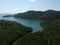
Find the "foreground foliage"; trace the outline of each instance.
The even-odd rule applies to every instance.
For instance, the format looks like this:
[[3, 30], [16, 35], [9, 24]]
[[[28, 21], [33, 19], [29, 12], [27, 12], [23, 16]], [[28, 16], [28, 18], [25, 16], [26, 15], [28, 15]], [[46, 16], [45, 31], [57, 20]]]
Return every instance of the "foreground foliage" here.
[[29, 27], [27, 27], [16, 22], [12, 21], [0, 20], [0, 45], [10, 45], [18, 39], [22, 37], [28, 33], [32, 32], [32, 29]]

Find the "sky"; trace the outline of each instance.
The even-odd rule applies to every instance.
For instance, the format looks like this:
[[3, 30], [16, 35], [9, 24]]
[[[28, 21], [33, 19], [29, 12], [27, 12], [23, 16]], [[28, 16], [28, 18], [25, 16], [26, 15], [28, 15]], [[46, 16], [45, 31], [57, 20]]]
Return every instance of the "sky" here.
[[43, 11], [51, 9], [56, 10], [60, 10], [60, 0], [0, 0], [0, 13], [19, 13], [24, 12], [30, 10]]

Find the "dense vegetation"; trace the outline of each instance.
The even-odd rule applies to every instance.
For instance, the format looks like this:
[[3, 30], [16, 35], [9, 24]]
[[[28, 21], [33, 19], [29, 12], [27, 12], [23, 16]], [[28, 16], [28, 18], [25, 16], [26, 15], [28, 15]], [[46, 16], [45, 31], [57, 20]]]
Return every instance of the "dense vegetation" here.
[[28, 34], [22, 38], [17, 40], [14, 44], [13, 42], [13, 45], [60, 45], [60, 20], [55, 20], [53, 21], [43, 21], [41, 24], [41, 26], [45, 29], [41, 32], [36, 32]]
[[28, 33], [32, 32], [32, 29], [29, 27], [27, 27], [16, 22], [12, 21], [0, 20], [0, 45], [10, 45], [18, 39], [22, 37]]
[[32, 11], [28, 11], [23, 13], [19, 13], [14, 15], [15, 18], [27, 18], [34, 19], [47, 20], [51, 20], [60, 19], [60, 11], [51, 10], [43, 11], [36, 11], [30, 10]]

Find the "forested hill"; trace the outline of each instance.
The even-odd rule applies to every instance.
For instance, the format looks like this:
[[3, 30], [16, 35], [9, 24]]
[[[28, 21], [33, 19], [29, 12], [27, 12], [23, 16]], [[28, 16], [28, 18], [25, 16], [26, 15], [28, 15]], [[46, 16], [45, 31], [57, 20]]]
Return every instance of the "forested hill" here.
[[14, 16], [16, 18], [31, 18], [38, 19], [36, 18], [42, 15], [42, 12], [40, 11], [35, 11], [31, 10], [23, 13], [19, 13]]
[[16, 41], [17, 39], [21, 38], [27, 34], [31, 32], [32, 32], [32, 28], [24, 26], [24, 25], [18, 23], [13, 21], [1, 20], [0, 21], [0, 45], [10, 45]]
[[53, 19], [51, 20], [56, 19], [60, 19], [60, 11], [51, 10], [43, 11], [37, 11], [31, 10], [23, 13], [19, 13], [14, 15], [15, 18], [29, 18], [36, 19], [45, 20], [49, 20]]

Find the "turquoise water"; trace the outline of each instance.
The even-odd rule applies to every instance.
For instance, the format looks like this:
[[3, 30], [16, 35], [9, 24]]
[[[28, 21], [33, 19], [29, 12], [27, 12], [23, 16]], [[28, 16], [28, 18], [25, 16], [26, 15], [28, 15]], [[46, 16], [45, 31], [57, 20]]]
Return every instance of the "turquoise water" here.
[[33, 32], [40, 31], [42, 31], [42, 27], [40, 26], [40, 22], [42, 21], [35, 19], [29, 19], [19, 18], [9, 17], [5, 17], [7, 18], [1, 17], [4, 15], [0, 15], [0, 20], [3, 20], [1, 19], [6, 20], [15, 21], [24, 25], [32, 28], [33, 30]]

